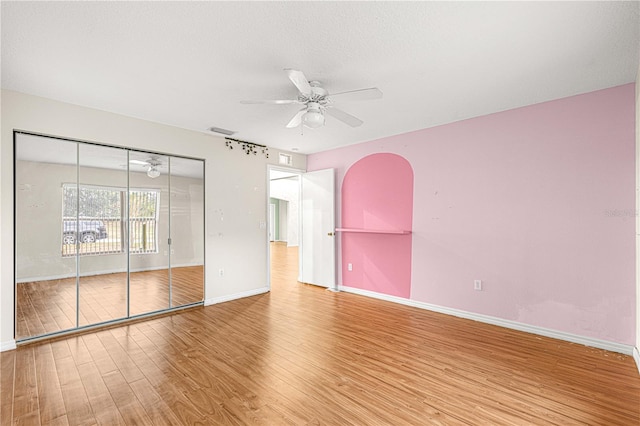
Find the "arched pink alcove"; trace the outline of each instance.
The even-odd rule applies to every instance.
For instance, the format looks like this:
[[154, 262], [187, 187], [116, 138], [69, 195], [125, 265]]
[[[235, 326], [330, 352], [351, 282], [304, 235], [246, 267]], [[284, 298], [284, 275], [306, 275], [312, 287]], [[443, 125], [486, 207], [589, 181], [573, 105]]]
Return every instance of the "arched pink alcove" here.
[[413, 170], [408, 161], [399, 155], [387, 153], [380, 153], [364, 157], [350, 167], [345, 176], [342, 186], [342, 228], [337, 229], [342, 233], [342, 285], [405, 298], [410, 298], [411, 282], [412, 217], [413, 205]]

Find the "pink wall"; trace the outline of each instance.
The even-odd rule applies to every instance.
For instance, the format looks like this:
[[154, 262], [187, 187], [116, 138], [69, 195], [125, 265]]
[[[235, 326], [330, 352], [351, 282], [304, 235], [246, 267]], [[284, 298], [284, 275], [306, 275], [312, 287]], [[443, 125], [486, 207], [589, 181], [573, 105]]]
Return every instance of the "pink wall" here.
[[[633, 345], [635, 338], [635, 133], [634, 83], [494, 114], [315, 154], [308, 156], [308, 171], [332, 167], [337, 168], [337, 188], [341, 187], [345, 171], [359, 159], [376, 152], [395, 153], [409, 160], [414, 171], [414, 196], [412, 270], [410, 299], [612, 342]], [[473, 279], [483, 279], [484, 291], [473, 291]], [[335, 203], [340, 210], [339, 194]]]
[[[364, 157], [351, 166], [345, 175], [341, 189], [342, 198], [341, 219], [342, 227], [367, 231], [411, 231], [413, 207], [413, 172], [407, 160], [395, 154], [378, 153]], [[348, 232], [342, 232], [342, 285], [405, 298], [410, 298], [411, 284], [412, 234], [394, 234], [378, 232]]]

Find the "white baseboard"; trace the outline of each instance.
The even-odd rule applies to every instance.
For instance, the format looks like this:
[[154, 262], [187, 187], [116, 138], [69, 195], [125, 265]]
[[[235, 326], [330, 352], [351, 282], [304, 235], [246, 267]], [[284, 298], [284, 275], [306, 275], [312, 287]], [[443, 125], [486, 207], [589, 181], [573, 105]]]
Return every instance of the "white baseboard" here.
[[204, 301], [204, 305], [207, 306], [234, 300], [266, 293], [270, 291], [268, 287], [259, 288], [246, 291], [229, 295], [223, 296], [207, 299]]
[[634, 347], [633, 350], [633, 357], [635, 361], [639, 374], [640, 372], [640, 351], [638, 347]]
[[16, 345], [15, 340], [9, 340], [11, 341], [1, 342], [0, 345], [0, 352], [2, 352], [16, 349]]
[[[627, 355], [632, 355], [634, 351], [633, 346], [597, 339], [531, 325], [486, 315], [473, 313], [456, 309], [439, 306], [408, 299], [350, 287], [340, 286], [338, 290], [401, 304], [436, 312], [481, 322], [516, 330], [575, 343], [619, 353]], [[640, 354], [635, 360], [640, 369]]]

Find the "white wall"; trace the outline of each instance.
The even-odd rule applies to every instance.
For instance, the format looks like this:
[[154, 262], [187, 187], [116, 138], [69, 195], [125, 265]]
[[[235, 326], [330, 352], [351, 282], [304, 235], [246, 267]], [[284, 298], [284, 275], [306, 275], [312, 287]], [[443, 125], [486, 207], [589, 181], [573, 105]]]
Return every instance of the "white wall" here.
[[[279, 240], [284, 241], [289, 241], [288, 231], [289, 215], [289, 202], [285, 200], [278, 200], [279, 222]], [[290, 243], [287, 245], [295, 245]]]
[[[205, 298], [210, 303], [262, 291], [267, 288], [267, 228], [259, 226], [267, 221], [267, 164], [277, 164], [277, 150], [270, 150], [269, 160], [260, 154], [248, 156], [238, 148], [229, 151], [222, 138], [204, 133], [196, 132], [15, 92], [3, 90], [1, 95], [0, 204], [0, 350], [13, 348], [14, 322], [13, 160], [13, 129], [81, 140], [204, 159], [206, 163], [205, 180], [206, 194], [205, 235]], [[293, 159], [293, 167], [306, 169], [306, 156], [289, 152]], [[218, 269], [225, 269], [224, 277], [218, 277]]]
[[[270, 192], [271, 197], [287, 201], [288, 209], [286, 212], [287, 219], [287, 223], [285, 228], [286, 234], [284, 234], [282, 224], [280, 227], [280, 240], [286, 239], [288, 246], [299, 246], [299, 191], [299, 176], [294, 176], [286, 179], [277, 179], [271, 181]], [[280, 215], [282, 218], [283, 206], [281, 202], [280, 207]]]

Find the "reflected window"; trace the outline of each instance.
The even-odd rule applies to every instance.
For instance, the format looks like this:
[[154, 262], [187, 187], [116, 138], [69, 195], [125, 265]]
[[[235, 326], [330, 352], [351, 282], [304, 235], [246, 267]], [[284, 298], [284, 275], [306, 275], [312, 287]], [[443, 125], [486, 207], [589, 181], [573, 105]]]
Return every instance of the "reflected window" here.
[[129, 203], [130, 249], [130, 253], [158, 253], [158, 227], [157, 227], [160, 198], [160, 192], [157, 190], [134, 190], [129, 190]]
[[[62, 239], [62, 257], [81, 255], [96, 255], [120, 253], [125, 251], [125, 230], [122, 225], [122, 218], [126, 217], [125, 206], [126, 189], [87, 185], [63, 184]], [[130, 253], [158, 253], [157, 239], [158, 229], [159, 191], [146, 189], [142, 190], [131, 189], [129, 193], [129, 205]]]

